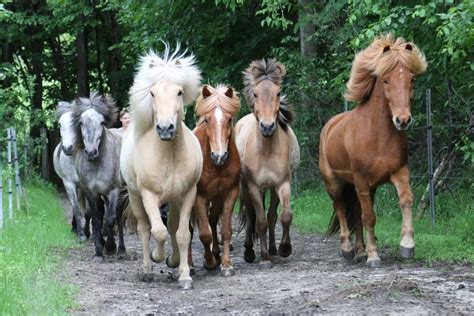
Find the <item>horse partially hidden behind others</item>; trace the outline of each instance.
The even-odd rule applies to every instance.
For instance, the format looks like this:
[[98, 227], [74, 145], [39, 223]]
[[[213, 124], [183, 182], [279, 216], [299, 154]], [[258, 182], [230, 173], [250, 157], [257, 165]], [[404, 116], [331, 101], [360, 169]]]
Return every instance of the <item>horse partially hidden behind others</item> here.
[[[260, 240], [261, 251], [260, 268], [271, 268], [271, 255], [277, 255], [275, 241], [275, 230], [278, 204], [282, 203], [281, 221], [283, 232], [278, 252], [281, 257], [288, 257], [292, 251], [289, 230], [292, 219], [292, 213], [290, 208], [291, 186], [291, 176], [298, 166], [300, 158], [300, 151], [297, 139], [290, 126], [293, 119], [293, 114], [281, 93], [281, 84], [286, 71], [284, 65], [274, 59], [263, 59], [251, 63], [244, 73], [245, 97], [253, 113], [249, 114], [238, 121], [236, 125], [236, 141], [241, 161], [241, 213], [242, 222], [246, 224], [246, 233], [244, 259], [248, 262], [252, 262], [256, 259], [253, 247], [253, 237], [256, 233]], [[267, 217], [265, 216], [264, 197], [267, 190], [270, 190], [270, 205]], [[267, 228], [269, 232], [269, 246], [267, 246]]]
[[[167, 266], [175, 268], [179, 265], [179, 286], [184, 289], [192, 288], [192, 282], [188, 260], [188, 249], [191, 237], [189, 227], [191, 211], [196, 195], [196, 186], [201, 174], [203, 159], [199, 143], [196, 137], [186, 126], [183, 121], [185, 105], [189, 105], [198, 94], [201, 77], [199, 69], [195, 65], [194, 57], [179, 53], [179, 45], [172, 55], [167, 44], [163, 56], [151, 52], [142, 58], [130, 92], [130, 102], [134, 119], [125, 137], [120, 158], [120, 167], [128, 189], [131, 209], [137, 220], [137, 229], [143, 243], [143, 268], [145, 277], [152, 272], [151, 258], [155, 263], [165, 260], [165, 251], [164, 246], [169, 231], [172, 242], [172, 255], [166, 259]], [[159, 205], [169, 202], [168, 231], [160, 216]], [[151, 254], [149, 249], [150, 233], [158, 243]]]
[[[103, 263], [103, 248], [105, 243], [106, 254], [112, 255], [117, 251], [113, 227], [117, 222], [119, 233], [119, 245], [117, 255], [123, 257], [126, 251], [123, 236], [123, 223], [121, 219], [123, 210], [123, 204], [118, 202], [123, 185], [119, 166], [121, 143], [122, 139], [120, 133], [110, 131], [107, 127], [111, 126], [117, 119], [117, 109], [114, 101], [111, 97], [92, 92], [89, 98], [77, 98], [73, 105], [74, 113], [74, 122], [77, 138], [77, 148], [81, 149], [77, 156], [76, 167], [79, 177], [79, 184], [82, 191], [85, 195], [91, 209], [93, 225], [93, 230], [95, 245], [95, 260]], [[107, 232], [107, 243], [102, 239], [102, 231], [104, 212], [105, 212]]]
[[[368, 48], [357, 54], [353, 63], [345, 97], [349, 101], [355, 101], [359, 103], [354, 110], [336, 115], [323, 128], [320, 138], [319, 156], [320, 170], [328, 193], [332, 200], [335, 213], [328, 231], [330, 235], [340, 230], [341, 252], [348, 259], [364, 260], [367, 256], [367, 266], [378, 267], [382, 264], [377, 252], [374, 228], [376, 220], [373, 208], [374, 198], [378, 185], [389, 182], [394, 184], [399, 196], [403, 220], [401, 233], [400, 254], [402, 258], [411, 258], [414, 253], [414, 234], [411, 211], [413, 196], [409, 182], [408, 153], [407, 155], [408, 139], [407, 131], [413, 120], [410, 112], [415, 76], [424, 72], [427, 66], [424, 56], [413, 43], [406, 42], [403, 38], [394, 39], [392, 34], [376, 38]], [[367, 231], [367, 248], [365, 249], [362, 224]], [[355, 250], [351, 243], [351, 234], [355, 230]]]
[[77, 153], [76, 144], [76, 133], [74, 129], [74, 117], [71, 103], [67, 102], [59, 102], [57, 107], [56, 114], [60, 129], [61, 141], [55, 148], [53, 156], [53, 163], [55, 171], [61, 179], [72, 207], [73, 218], [72, 219], [72, 228], [76, 233], [80, 242], [85, 241], [90, 235], [89, 223], [90, 221], [90, 214], [85, 214], [86, 220], [85, 229], [82, 224], [82, 217], [85, 206], [81, 207], [80, 201], [84, 198], [80, 193], [78, 188], [79, 176], [75, 167], [75, 162]]
[[[209, 270], [215, 270], [221, 261], [222, 264], [221, 273], [225, 276], [233, 275], [234, 271], [230, 258], [230, 244], [232, 233], [232, 211], [239, 192], [240, 166], [240, 160], [234, 138], [233, 118], [240, 111], [240, 101], [236, 92], [231, 88], [220, 85], [215, 88], [205, 85], [196, 102], [196, 111], [200, 118], [194, 131], [199, 141], [203, 154], [203, 170], [197, 186], [197, 193], [194, 208], [199, 228], [199, 237], [204, 246], [204, 267]], [[221, 232], [223, 244], [223, 255], [221, 260], [217, 232], [217, 224], [221, 215]]]

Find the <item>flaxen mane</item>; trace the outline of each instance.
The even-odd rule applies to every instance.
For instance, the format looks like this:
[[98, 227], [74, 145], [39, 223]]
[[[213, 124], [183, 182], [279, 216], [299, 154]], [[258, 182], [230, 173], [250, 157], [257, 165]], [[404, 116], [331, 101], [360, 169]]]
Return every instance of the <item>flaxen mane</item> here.
[[232, 98], [230, 98], [225, 94], [229, 87], [222, 85], [217, 85], [215, 88], [209, 85], [206, 85], [207, 88], [211, 94], [211, 95], [205, 98], [203, 97], [202, 92], [197, 99], [195, 108], [196, 112], [200, 117], [197, 125], [200, 125], [204, 120], [204, 115], [205, 115], [213, 110], [217, 107], [224, 112], [228, 113], [233, 116], [239, 112], [240, 108], [240, 100], [237, 92], [234, 89], [232, 93]]
[[200, 71], [195, 64], [195, 60], [194, 55], [185, 56], [186, 52], [180, 53], [180, 45], [178, 44], [174, 52], [170, 55], [170, 48], [168, 44], [165, 44], [165, 50], [162, 57], [152, 51], [141, 57], [137, 72], [134, 78], [134, 82], [129, 92], [132, 115], [135, 122], [134, 127], [135, 137], [139, 137], [145, 132], [151, 128], [153, 124], [153, 115], [152, 98], [150, 92], [151, 87], [157, 83], [164, 80], [183, 86], [183, 101], [184, 105], [190, 105], [198, 93], [201, 79]]
[[347, 90], [344, 97], [349, 101], [364, 102], [368, 100], [371, 94], [376, 78], [382, 76], [393, 69], [399, 62], [410, 71], [415, 74], [421, 74], [426, 70], [427, 64], [424, 56], [414, 44], [410, 42], [406, 42], [401, 36], [395, 40], [390, 32], [389, 34], [380, 36], [374, 40], [370, 46], [357, 54], [353, 62], [349, 81], [347, 84]]
[[[253, 112], [255, 102], [254, 91], [254, 86], [264, 80], [270, 80], [280, 87], [282, 80], [286, 73], [285, 66], [279, 62], [274, 58], [269, 59], [264, 59], [253, 61], [247, 69], [243, 72], [244, 76], [245, 94], [246, 100]], [[284, 95], [280, 96], [279, 119], [279, 125], [285, 130], [287, 130], [287, 126], [291, 124], [294, 118], [293, 112]]]

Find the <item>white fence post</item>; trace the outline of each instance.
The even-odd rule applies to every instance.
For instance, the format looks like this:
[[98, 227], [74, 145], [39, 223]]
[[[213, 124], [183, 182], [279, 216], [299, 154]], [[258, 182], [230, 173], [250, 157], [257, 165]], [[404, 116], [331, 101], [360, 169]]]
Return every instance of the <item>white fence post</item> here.
[[[12, 167], [12, 159], [11, 144], [12, 146], [11, 129], [7, 127], [7, 137], [8, 145], [7, 147], [8, 151], [7, 150], [8, 156], [8, 161], [7, 159], [9, 173], [11, 173]], [[13, 200], [12, 183], [12, 179], [11, 174], [8, 178], [8, 190], [9, 210], [9, 219], [13, 218]]]

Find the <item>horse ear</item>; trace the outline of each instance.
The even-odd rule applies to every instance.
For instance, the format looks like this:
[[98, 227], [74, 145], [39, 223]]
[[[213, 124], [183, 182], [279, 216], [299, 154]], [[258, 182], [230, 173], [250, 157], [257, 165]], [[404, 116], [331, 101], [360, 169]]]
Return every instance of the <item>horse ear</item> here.
[[225, 95], [229, 98], [232, 98], [233, 96], [233, 92], [232, 88], [228, 88], [226, 92], [225, 91]]
[[385, 53], [389, 51], [390, 49], [390, 45], [389, 47], [388, 45], [383, 48], [383, 53]]
[[209, 90], [207, 85], [204, 85], [202, 89], [202, 94], [204, 99], [210, 96], [211, 94], [211, 92]]
[[411, 44], [407, 44], [405, 48], [406, 49], [410, 51], [414, 50], [413, 49], [412, 45]]
[[181, 61], [180, 60], [176, 60], [175, 63], [175, 64], [179, 69], [181, 66]]
[[278, 65], [276, 69], [278, 74], [282, 77], [285, 76], [286, 73], [286, 69], [284, 65], [280, 63], [278, 63]]
[[251, 73], [252, 71], [252, 75], [255, 77], [258, 75], [259, 71], [260, 70], [256, 67], [253, 67]]

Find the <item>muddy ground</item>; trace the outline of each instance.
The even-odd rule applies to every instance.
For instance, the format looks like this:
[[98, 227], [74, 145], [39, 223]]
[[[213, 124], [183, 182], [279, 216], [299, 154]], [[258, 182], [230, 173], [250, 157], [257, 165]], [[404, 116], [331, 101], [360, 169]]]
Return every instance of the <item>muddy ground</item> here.
[[[125, 239], [128, 255], [127, 260], [117, 260], [116, 256], [106, 257], [103, 264], [90, 262], [95, 250], [92, 241], [85, 242], [83, 246], [71, 250], [62, 278], [67, 282], [79, 286], [76, 301], [79, 307], [68, 312], [75, 314], [143, 314], [148, 315], [161, 313], [224, 314], [286, 314], [290, 313], [305, 314], [439, 314], [474, 314], [474, 270], [472, 264], [461, 264], [405, 262], [398, 260], [393, 250], [381, 249], [382, 269], [370, 270], [363, 264], [349, 263], [338, 254], [338, 242], [335, 238], [327, 240], [321, 235], [300, 234], [293, 229], [291, 236], [294, 253], [288, 258], [273, 257], [273, 269], [260, 271], [257, 264], [246, 263], [243, 259], [243, 234], [233, 236], [234, 250], [231, 255], [235, 272], [235, 276], [221, 277], [218, 272], [207, 272], [202, 265], [202, 247], [196, 235], [193, 242], [193, 258], [196, 270], [193, 290], [184, 291], [178, 288], [177, 271], [166, 267], [164, 263], [154, 265], [154, 281], [144, 282], [140, 280], [142, 261], [142, 247], [137, 235], [127, 234]], [[63, 197], [66, 212], [70, 214], [70, 207]]]

